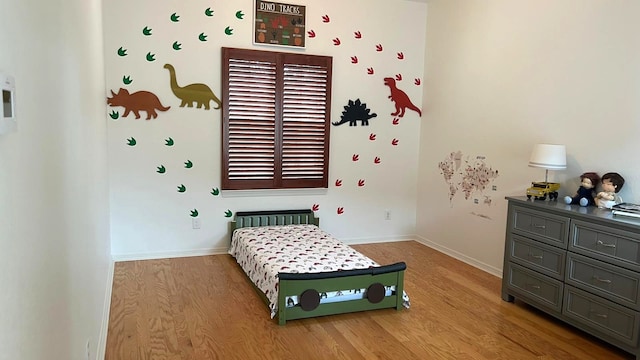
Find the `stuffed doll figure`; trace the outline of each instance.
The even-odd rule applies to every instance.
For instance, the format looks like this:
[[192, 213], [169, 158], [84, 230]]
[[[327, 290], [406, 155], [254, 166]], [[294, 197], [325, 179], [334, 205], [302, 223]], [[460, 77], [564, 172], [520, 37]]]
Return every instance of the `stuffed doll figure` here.
[[605, 174], [601, 178], [601, 185], [602, 191], [598, 193], [595, 199], [596, 205], [600, 208], [604, 208], [611, 209], [613, 205], [618, 204], [623, 202], [622, 198], [617, 194], [621, 190], [623, 186], [625, 181], [623, 177], [619, 174], [614, 172], [610, 172]]
[[597, 186], [600, 179], [599, 175], [594, 172], [585, 172], [580, 176], [581, 184], [578, 189], [576, 194], [572, 197], [568, 196], [565, 196], [564, 200], [566, 204], [578, 204], [581, 206], [596, 206], [594, 195], [596, 186]]

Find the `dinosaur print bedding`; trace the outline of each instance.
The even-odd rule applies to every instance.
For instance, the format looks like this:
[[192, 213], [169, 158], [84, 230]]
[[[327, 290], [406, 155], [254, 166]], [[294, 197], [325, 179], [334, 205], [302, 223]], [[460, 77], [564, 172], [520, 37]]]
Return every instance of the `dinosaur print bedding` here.
[[[265, 294], [268, 300], [272, 318], [276, 315], [278, 303], [278, 273], [282, 272], [295, 273], [310, 273], [327, 272], [339, 270], [362, 269], [379, 266], [379, 264], [328, 234], [315, 225], [302, 224], [300, 225], [289, 225], [239, 228], [233, 234], [229, 254], [233, 256], [253, 283]], [[321, 303], [355, 300], [364, 298], [365, 289], [344, 289], [328, 293], [321, 293]], [[293, 296], [286, 299], [287, 307], [298, 305], [298, 296]], [[403, 291], [403, 303], [405, 307], [409, 308], [409, 298]], [[386, 296], [390, 295], [394, 291], [394, 287], [387, 287]]]

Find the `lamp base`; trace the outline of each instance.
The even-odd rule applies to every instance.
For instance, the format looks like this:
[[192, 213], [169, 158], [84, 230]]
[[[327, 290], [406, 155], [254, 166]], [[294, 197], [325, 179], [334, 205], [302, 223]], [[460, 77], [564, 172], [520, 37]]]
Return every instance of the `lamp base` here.
[[547, 196], [549, 197], [549, 200], [557, 200], [558, 196], [558, 191], [560, 188], [560, 183], [545, 182], [532, 182], [532, 186], [526, 190], [526, 195], [528, 199], [531, 199], [532, 197], [537, 200], [546, 200]]

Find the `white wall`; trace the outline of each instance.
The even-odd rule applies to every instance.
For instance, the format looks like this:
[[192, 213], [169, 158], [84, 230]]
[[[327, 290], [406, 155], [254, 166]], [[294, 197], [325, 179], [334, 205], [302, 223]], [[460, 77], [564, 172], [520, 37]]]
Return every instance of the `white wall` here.
[[[135, 120], [133, 114], [113, 120], [106, 113], [109, 133], [112, 251], [117, 259], [187, 255], [227, 250], [228, 244], [227, 212], [274, 209], [320, 207], [316, 213], [321, 219], [321, 227], [347, 242], [395, 240], [412, 237], [415, 232], [415, 213], [417, 186], [418, 151], [420, 128], [426, 119], [409, 110], [397, 126], [392, 124], [394, 105], [388, 98], [389, 91], [382, 79], [402, 74], [403, 80], [397, 83], [420, 108], [422, 100], [426, 4], [399, 0], [392, 4], [382, 0], [328, 1], [298, 1], [307, 11], [307, 31], [314, 30], [316, 38], [307, 38], [307, 49], [252, 45], [253, 15], [254, 0], [219, 2], [196, 1], [169, 3], [150, 0], [113, 0], [105, 3], [105, 52], [107, 92], [123, 87], [132, 92], [144, 90], [153, 92], [170, 111], [158, 112], [158, 119]], [[332, 126], [331, 133], [329, 188], [324, 191], [251, 193], [242, 197], [226, 192], [216, 197], [210, 194], [212, 188], [220, 187], [221, 111], [180, 107], [180, 100], [172, 94], [169, 84], [169, 72], [162, 67], [167, 63], [175, 65], [178, 84], [205, 83], [220, 97], [220, 50], [222, 46], [258, 49], [269, 51], [290, 51], [333, 56], [332, 122], [338, 122], [348, 100], [361, 99], [378, 116], [370, 120], [370, 126]], [[199, 210], [202, 228], [194, 231], [190, 214], [193, 209]], [[108, 112], [116, 111], [123, 116], [124, 107], [109, 107]], [[165, 139], [170, 137], [176, 142], [173, 147], [165, 147]], [[126, 47], [128, 56], [118, 56], [117, 49]], [[391, 210], [391, 220], [384, 221], [384, 209]], [[134, 81], [126, 86], [121, 79], [128, 75]], [[183, 45], [181, 50], [173, 50], [172, 44], [176, 41]], [[153, 62], [146, 61], [148, 51], [156, 55]], [[166, 173], [157, 174], [156, 167], [165, 165]], [[186, 193], [177, 193], [177, 186], [186, 185]], [[207, 34], [207, 42], [197, 40], [200, 33]], [[183, 162], [193, 161], [193, 168], [185, 169]], [[203, 13], [210, 6], [214, 16], [208, 17]], [[169, 19], [174, 12], [180, 17], [177, 23]], [[138, 143], [128, 147], [127, 140], [133, 137]], [[142, 31], [146, 27], [151, 28], [151, 35], [145, 36]], [[225, 27], [233, 28], [233, 35], [224, 34]], [[358, 56], [359, 63], [352, 65], [351, 56]], [[359, 162], [352, 161], [352, 154], [360, 154]], [[333, 45], [334, 38], [341, 39], [341, 46]], [[390, 145], [394, 137], [400, 141], [397, 146]], [[365, 187], [357, 186], [359, 179], [365, 180]], [[382, 158], [379, 165], [373, 164], [376, 156]], [[236, 18], [237, 11], [242, 11], [244, 19]], [[355, 39], [355, 31], [360, 31], [362, 39]], [[337, 213], [338, 207], [345, 208], [342, 216]], [[376, 51], [376, 44], [381, 44], [384, 51]], [[340, 187], [334, 185], [339, 178], [344, 184]], [[374, 69], [374, 75], [366, 74], [369, 67]], [[371, 133], [376, 135], [376, 141], [368, 140]], [[330, 22], [323, 22], [323, 15], [328, 15]], [[398, 52], [404, 53], [404, 59], [398, 60]]]
[[[526, 167], [534, 143], [562, 143], [567, 145], [567, 170], [550, 172], [550, 181], [562, 182], [561, 195], [573, 195], [579, 184], [578, 176], [585, 171], [607, 172], [616, 170], [628, 181], [620, 193], [625, 201], [640, 202], [640, 168], [636, 166], [635, 155], [640, 151], [640, 47], [639, 1], [568, 0], [564, 1], [512, 0], [429, 0], [425, 73], [427, 86], [424, 96], [426, 115], [421, 137], [419, 184], [429, 184], [419, 188], [417, 230], [422, 240], [495, 273], [501, 273], [506, 217], [506, 196], [523, 195], [530, 182], [544, 180], [544, 170]], [[495, 183], [497, 189], [477, 193], [467, 200], [457, 195], [451, 203], [448, 197], [448, 188], [437, 166], [452, 151], [460, 151], [465, 155], [486, 157], [485, 162], [500, 171]], [[486, 195], [493, 197], [491, 206], [473, 203], [474, 196], [481, 199]]]
[[34, 0], [3, 0], [0, 4], [0, 70], [15, 77], [17, 89], [18, 132], [0, 136], [0, 285], [0, 359], [40, 360], [45, 359], [86, 359], [86, 342], [90, 342], [91, 358], [97, 358], [98, 342], [104, 339], [105, 299], [109, 288], [110, 254], [108, 219], [106, 128], [104, 117], [104, 63], [102, 51], [101, 4], [100, 0], [77, 0], [61, 2], [50, 2]]

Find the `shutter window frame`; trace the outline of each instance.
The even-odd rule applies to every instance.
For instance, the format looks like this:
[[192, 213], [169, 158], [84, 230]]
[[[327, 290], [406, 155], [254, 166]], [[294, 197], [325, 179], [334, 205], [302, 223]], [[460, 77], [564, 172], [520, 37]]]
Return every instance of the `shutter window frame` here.
[[221, 189], [228, 190], [312, 188], [328, 188], [332, 61], [332, 57], [222, 47], [222, 174]]

